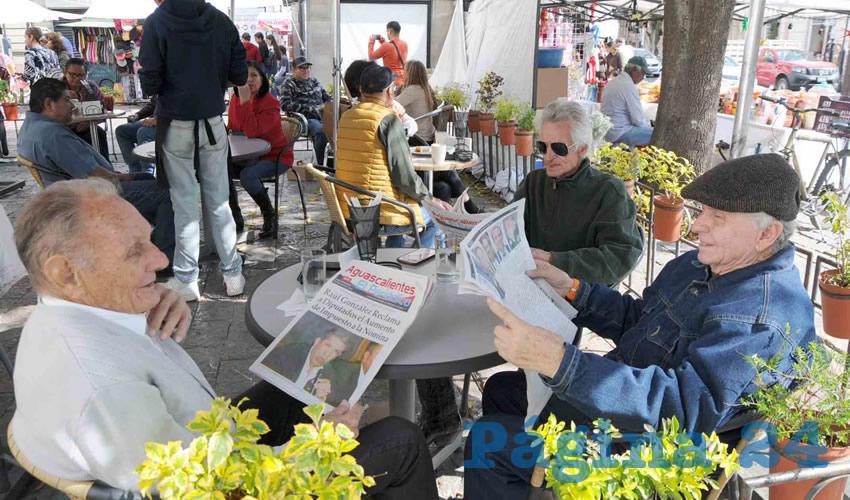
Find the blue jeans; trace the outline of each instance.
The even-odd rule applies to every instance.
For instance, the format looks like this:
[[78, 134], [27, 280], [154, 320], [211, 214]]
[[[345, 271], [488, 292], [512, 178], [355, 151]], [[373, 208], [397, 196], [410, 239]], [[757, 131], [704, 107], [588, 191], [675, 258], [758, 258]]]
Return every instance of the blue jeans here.
[[313, 139], [314, 149], [316, 156], [316, 162], [318, 165], [322, 165], [324, 161], [324, 156], [325, 150], [328, 140], [322, 129], [322, 122], [319, 120], [310, 118], [308, 121], [308, 133]]
[[168, 258], [170, 264], [174, 261], [175, 237], [174, 214], [168, 188], [164, 189], [158, 186], [156, 180], [133, 180], [120, 183], [122, 197], [136, 208], [145, 219], [153, 226], [152, 241]]
[[[433, 221], [429, 213], [424, 207], [420, 207], [425, 225], [425, 231], [420, 233], [420, 240], [422, 248], [435, 248], [435, 238], [439, 230]], [[399, 233], [411, 231], [411, 225], [401, 226], [394, 226], [384, 225], [384, 234], [388, 236], [386, 242], [386, 248], [399, 248], [405, 246], [405, 235]]]
[[[253, 196], [260, 194], [263, 190], [262, 179], [275, 176], [276, 164], [275, 160], [261, 160], [254, 164], [241, 169], [239, 173], [240, 181], [243, 188], [248, 193]], [[281, 163], [278, 171], [281, 175], [292, 167]]]
[[618, 138], [614, 143], [624, 143], [633, 146], [642, 146], [649, 145], [654, 129], [651, 127], [633, 127]]
[[144, 172], [153, 174], [155, 170], [154, 164], [150, 163], [142, 163], [135, 159], [132, 154], [132, 150], [137, 146], [145, 143], [154, 141], [155, 137], [156, 127], [143, 127], [141, 119], [137, 121], [125, 123], [119, 126], [115, 129], [115, 133], [122, 156], [129, 169], [129, 173]]

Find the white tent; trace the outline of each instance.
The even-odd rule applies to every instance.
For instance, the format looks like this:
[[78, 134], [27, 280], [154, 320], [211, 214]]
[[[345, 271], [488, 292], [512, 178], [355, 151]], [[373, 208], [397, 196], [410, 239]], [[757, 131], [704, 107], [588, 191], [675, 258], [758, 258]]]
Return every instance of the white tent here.
[[9, 8], [3, 9], [2, 17], [0, 20], [3, 24], [13, 24], [34, 23], [48, 21], [55, 21], [61, 19], [78, 19], [83, 16], [55, 11], [43, 7], [29, 0], [22, 0], [15, 3], [14, 8]]
[[464, 22], [463, 1], [456, 2], [454, 12], [441, 54], [431, 74], [430, 81], [432, 87], [441, 87], [453, 82], [465, 82], [468, 69]]

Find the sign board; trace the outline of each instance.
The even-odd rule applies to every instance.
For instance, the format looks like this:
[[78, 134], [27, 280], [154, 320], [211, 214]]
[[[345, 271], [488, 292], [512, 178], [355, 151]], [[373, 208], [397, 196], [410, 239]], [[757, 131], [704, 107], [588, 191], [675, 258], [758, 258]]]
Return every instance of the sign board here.
[[287, 33], [292, 31], [292, 25], [291, 12], [283, 11], [285, 12], [271, 13], [237, 14], [234, 19], [234, 23], [241, 34], [247, 32], [252, 35], [257, 32], [261, 32], [266, 33], [270, 32]]
[[850, 138], [850, 134], [837, 132], [833, 132], [830, 126], [831, 121], [850, 121], [850, 97], [844, 96], [822, 96], [819, 101], [818, 108], [827, 109], [831, 109], [840, 113], [838, 117], [826, 115], [822, 113], [817, 113], [813, 130], [827, 134], [832, 134], [837, 137]]

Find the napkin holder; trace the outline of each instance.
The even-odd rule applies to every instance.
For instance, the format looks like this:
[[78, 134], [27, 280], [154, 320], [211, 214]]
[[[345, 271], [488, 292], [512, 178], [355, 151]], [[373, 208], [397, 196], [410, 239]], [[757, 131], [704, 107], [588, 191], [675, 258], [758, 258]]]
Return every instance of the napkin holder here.
[[81, 114], [84, 116], [94, 116], [103, 114], [103, 107], [101, 101], [85, 101], [80, 104], [81, 108]]

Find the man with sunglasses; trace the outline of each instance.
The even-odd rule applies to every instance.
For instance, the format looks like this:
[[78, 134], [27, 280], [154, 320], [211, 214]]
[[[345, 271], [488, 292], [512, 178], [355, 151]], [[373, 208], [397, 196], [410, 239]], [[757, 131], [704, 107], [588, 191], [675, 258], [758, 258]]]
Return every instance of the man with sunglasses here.
[[648, 70], [646, 60], [642, 57], [636, 56], [629, 59], [623, 71], [606, 85], [601, 104], [601, 112], [611, 120], [613, 126], [606, 134], [605, 139], [610, 142], [627, 144], [633, 146], [649, 145], [653, 131], [644, 115], [637, 86], [644, 78]]
[[580, 279], [612, 285], [623, 279], [639, 261], [643, 246], [642, 234], [635, 221], [636, 211], [634, 204], [627, 194], [623, 183], [618, 177], [594, 169], [587, 158], [594, 140], [590, 117], [580, 104], [562, 98], [550, 103], [543, 111], [537, 148], [543, 158], [544, 168], [531, 172], [518, 188], [515, 199], [526, 199], [525, 232], [535, 258], [553, 264], [560, 269]]

